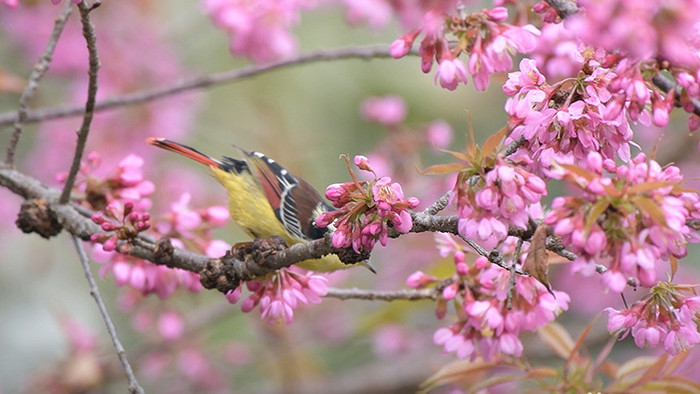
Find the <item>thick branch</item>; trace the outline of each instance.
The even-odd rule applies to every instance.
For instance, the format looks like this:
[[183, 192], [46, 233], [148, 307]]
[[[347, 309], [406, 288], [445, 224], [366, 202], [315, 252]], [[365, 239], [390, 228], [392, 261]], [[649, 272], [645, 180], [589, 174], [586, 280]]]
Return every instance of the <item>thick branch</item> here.
[[[152, 237], [142, 234], [130, 242], [130, 255], [169, 267], [182, 269], [200, 274], [203, 284], [208, 288], [215, 288], [225, 292], [237, 286], [241, 280], [249, 280], [308, 259], [319, 258], [331, 253], [340, 255], [341, 260], [348, 262], [358, 261], [367, 257], [357, 255], [348, 250], [334, 248], [328, 238], [278, 249], [261, 247], [257, 251], [263, 255], [263, 261], [248, 256], [241, 258], [229, 255], [218, 259], [214, 259], [184, 250], [173, 248], [167, 240], [157, 240]], [[90, 218], [93, 212], [83, 207], [70, 204], [58, 204], [59, 193], [57, 189], [44, 186], [39, 181], [10, 168], [0, 168], [0, 184], [26, 199], [41, 199], [64, 229], [84, 240], [89, 240], [91, 235], [103, 231]], [[414, 214], [415, 218], [414, 231], [440, 231], [457, 234], [457, 216], [431, 216], [424, 213]], [[465, 239], [478, 253], [484, 255], [493, 263], [510, 270], [496, 250], [488, 252], [471, 240]], [[570, 259], [574, 259], [576, 254], [566, 251], [554, 237], [548, 237], [547, 248]], [[523, 237], [527, 237], [527, 231], [518, 230], [518, 234]], [[252, 243], [255, 251], [255, 242], [267, 243], [271, 240], [259, 240]], [[427, 227], [431, 222], [435, 227]], [[517, 270], [517, 274], [525, 274]]]
[[81, 162], [91, 123], [94, 115], [95, 101], [97, 90], [97, 82], [98, 70], [100, 66], [97, 52], [95, 31], [88, 14], [93, 10], [83, 0], [78, 6], [81, 16], [82, 30], [87, 46], [89, 54], [88, 86], [83, 121], [78, 132], [78, 138], [73, 160], [63, 191], [60, 197], [59, 202], [64, 204], [68, 202], [77, 174], [80, 168]]
[[[182, 92], [205, 89], [212, 86], [235, 82], [282, 68], [309, 63], [348, 59], [357, 59], [390, 58], [387, 46], [370, 46], [368, 47], [353, 47], [330, 50], [322, 50], [299, 55], [289, 59], [261, 65], [253, 65], [229, 71], [202, 76], [163, 87], [146, 90], [104, 100], [96, 103], [94, 110], [98, 111], [143, 103], [174, 95]], [[66, 107], [48, 107], [27, 112], [25, 122], [37, 122], [49, 119], [61, 118], [85, 115], [85, 108], [81, 106], [70, 106]], [[17, 118], [17, 114], [13, 112], [0, 115], [0, 127], [13, 123]]]
[[28, 110], [29, 102], [33, 96], [40, 80], [48, 69], [54, 53], [57, 42], [72, 11], [72, 3], [67, 1], [55, 23], [54, 28], [45, 49], [37, 63], [34, 67], [26, 86], [19, 100], [19, 106], [15, 115], [13, 131], [6, 153], [5, 163], [10, 166], [14, 166], [14, 156], [24, 124], [28, 118]]
[[89, 266], [89, 262], [81, 241], [76, 235], [71, 237], [77, 252], [87, 280], [89, 285], [90, 292], [97, 304], [101, 315], [106, 325], [108, 332], [117, 351], [117, 355], [123, 367], [129, 382], [129, 391], [132, 393], [144, 393], [143, 389], [139, 384], [134, 374], [130, 364], [126, 356], [125, 350], [119, 339], [114, 325], [101, 296]]

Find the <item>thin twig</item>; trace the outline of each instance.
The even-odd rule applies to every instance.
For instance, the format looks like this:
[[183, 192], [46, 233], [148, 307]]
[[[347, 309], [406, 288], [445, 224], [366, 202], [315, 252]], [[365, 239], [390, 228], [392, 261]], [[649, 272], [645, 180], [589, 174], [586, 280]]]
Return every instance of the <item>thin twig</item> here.
[[33, 69], [26, 86], [19, 100], [19, 106], [15, 116], [14, 123], [13, 132], [7, 149], [5, 163], [9, 166], [13, 166], [15, 151], [19, 141], [23, 126], [28, 117], [28, 110], [29, 102], [34, 95], [39, 82], [49, 67], [59, 38], [72, 11], [72, 3], [67, 1], [55, 22], [54, 28], [50, 36], [44, 51]]
[[126, 355], [126, 353], [119, 339], [114, 325], [103, 301], [91, 271], [86, 253], [80, 239], [73, 234], [72, 239], [80, 259], [87, 280], [89, 284], [90, 293], [95, 300], [101, 315], [104, 321], [117, 353], [117, 355], [126, 373], [129, 383], [129, 391], [132, 393], [144, 393], [135, 376]]
[[326, 297], [335, 298], [343, 300], [353, 299], [368, 300], [394, 301], [399, 300], [412, 300], [410, 301], [430, 299], [431, 300], [436, 300], [439, 294], [435, 288], [429, 288], [417, 290], [413, 289], [408, 289], [391, 291], [371, 290], [367, 290], [355, 288], [345, 289], [329, 288]]
[[[387, 46], [369, 46], [367, 47], [352, 47], [329, 50], [323, 50], [302, 54], [292, 58], [260, 65], [253, 65], [233, 70], [197, 77], [170, 85], [158, 88], [150, 89], [104, 100], [96, 103], [94, 110], [97, 112], [108, 109], [119, 107], [139, 104], [174, 95], [183, 92], [204, 89], [212, 86], [241, 81], [242, 80], [282, 68], [316, 62], [349, 59], [362, 59], [387, 58], [391, 57]], [[67, 107], [47, 107], [27, 112], [26, 122], [37, 122], [49, 119], [62, 118], [81, 115], [85, 114], [85, 108], [78, 106], [71, 106]], [[17, 113], [0, 114], [0, 127], [13, 123], [17, 117]]]
[[478, 254], [487, 258], [489, 262], [507, 270], [512, 271], [520, 275], [528, 276], [530, 275], [518, 268], [512, 267], [506, 264], [505, 263], [503, 258], [498, 251], [494, 249], [493, 251], [489, 252], [472, 240], [467, 238], [460, 234], [458, 236], [477, 252]]
[[64, 204], [68, 202], [77, 174], [80, 168], [81, 162], [94, 113], [98, 71], [100, 66], [96, 45], [96, 37], [94, 27], [90, 21], [89, 14], [93, 8], [89, 6], [83, 1], [78, 6], [81, 16], [82, 30], [87, 46], [89, 54], [88, 86], [86, 104], [85, 102], [83, 122], [78, 132], [78, 139], [72, 164], [61, 195], [59, 202]]
[[[668, 93], [670, 90], [675, 89], [675, 97], [676, 97], [674, 105], [677, 107], [683, 107], [680, 99], [682, 88], [675, 83], [674, 81], [659, 73], [652, 78], [652, 82], [665, 93]], [[693, 104], [693, 114], [700, 116], [700, 102], [696, 99], [690, 99]]]

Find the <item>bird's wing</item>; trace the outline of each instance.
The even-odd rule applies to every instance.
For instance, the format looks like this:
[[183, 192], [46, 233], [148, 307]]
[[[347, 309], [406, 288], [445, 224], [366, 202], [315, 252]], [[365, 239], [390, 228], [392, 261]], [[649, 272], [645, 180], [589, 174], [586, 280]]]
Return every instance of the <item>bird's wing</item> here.
[[256, 174], [261, 188], [274, 212], [277, 218], [292, 237], [300, 241], [306, 241], [310, 239], [306, 223], [301, 223], [298, 217], [310, 217], [299, 215], [299, 202], [304, 202], [309, 199], [306, 195], [309, 187], [317, 196], [318, 194], [310, 186], [306, 187], [307, 183], [302, 180], [301, 182], [278, 163], [259, 152], [245, 152], [250, 169]]

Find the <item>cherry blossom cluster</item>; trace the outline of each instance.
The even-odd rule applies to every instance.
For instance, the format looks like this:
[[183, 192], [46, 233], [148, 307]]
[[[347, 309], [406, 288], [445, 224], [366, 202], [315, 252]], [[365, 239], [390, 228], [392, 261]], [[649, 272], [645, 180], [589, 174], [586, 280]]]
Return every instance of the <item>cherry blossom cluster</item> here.
[[[190, 196], [186, 194], [172, 204], [164, 216], [153, 217], [146, 211], [151, 205], [149, 197], [155, 189], [153, 183], [145, 178], [143, 171], [143, 159], [135, 155], [129, 155], [118, 163], [115, 169], [101, 177], [97, 174], [102, 158], [96, 153], [90, 153], [82, 164], [74, 190], [77, 200], [98, 211], [91, 219], [105, 232], [94, 234], [90, 239], [94, 243], [93, 258], [101, 264], [100, 274], [104, 278], [109, 272], [113, 275], [118, 286], [129, 286], [144, 295], [155, 294], [162, 298], [169, 297], [179, 286], [197, 292], [202, 288], [197, 274], [184, 270], [160, 266], [128, 255], [133, 240], [139, 233], [147, 231], [157, 237], [169, 237], [174, 246], [204, 253], [211, 257], [220, 257], [231, 247], [228, 243], [212, 238], [211, 229], [227, 224], [228, 212], [224, 206], [212, 206], [196, 211], [189, 207]], [[67, 176], [61, 173], [57, 178], [62, 182]]]
[[[654, 348], [661, 344], [669, 354], [674, 355], [692, 348], [700, 341], [700, 333], [698, 333], [698, 325], [700, 321], [700, 296], [695, 295], [694, 289], [689, 286], [678, 285], [667, 282], [660, 282], [653, 287], [648, 295], [628, 308], [620, 311], [610, 308], [604, 310], [609, 313], [608, 330], [619, 335], [621, 340], [631, 333], [637, 346], [641, 348], [648, 346]], [[688, 292], [694, 296], [687, 296]]]
[[390, 222], [394, 229], [402, 233], [407, 233], [412, 228], [413, 224], [409, 210], [419, 205], [419, 199], [412, 197], [405, 199], [401, 185], [395, 182], [389, 177], [378, 178], [369, 161], [366, 157], [359, 155], [354, 158], [355, 165], [361, 170], [371, 173], [375, 177], [370, 181], [359, 181], [353, 171], [347, 158], [348, 169], [353, 181], [340, 184], [334, 184], [327, 187], [325, 195], [337, 210], [325, 212], [316, 219], [316, 224], [321, 227], [335, 226], [335, 230], [332, 236], [332, 245], [337, 248], [346, 248], [352, 246], [356, 252], [371, 251], [378, 240], [384, 247], [388, 239], [388, 227]]
[[[327, 278], [311, 272], [301, 273], [292, 268], [283, 268], [271, 274], [264, 279], [247, 281], [246, 286], [251, 293], [242, 303], [241, 308], [244, 313], [252, 311], [255, 307], [259, 307], [261, 317], [272, 324], [282, 321], [289, 325], [293, 320], [295, 310], [300, 304], [321, 303], [321, 297], [327, 294]], [[228, 292], [226, 297], [230, 303], [235, 304], [241, 297], [242, 285]]]
[[[172, 245], [176, 247], [203, 253], [212, 258], [221, 257], [231, 247], [227, 242], [212, 238], [211, 229], [225, 226], [228, 216], [228, 212], [225, 207], [214, 206], [198, 210], [194, 210], [189, 207], [190, 196], [185, 194], [179, 199], [172, 203], [169, 210], [163, 215], [154, 218], [153, 235], [158, 238], [165, 237], [170, 238]], [[172, 294], [179, 286], [195, 292], [202, 290], [198, 275], [189, 271], [152, 264], [147, 261], [118, 253], [107, 253], [97, 250], [93, 255], [96, 260], [102, 264], [100, 273], [103, 278], [108, 272], [112, 273], [118, 286], [126, 285], [139, 291], [145, 295], [155, 293], [161, 298], [165, 298]]]
[[[419, 47], [422, 71], [427, 74], [432, 68], [434, 61], [438, 64], [435, 79], [444, 89], [455, 90], [460, 83], [467, 84], [467, 74], [471, 75], [477, 90], [482, 91], [488, 87], [490, 74], [512, 70], [512, 56], [516, 53], [528, 53], [534, 49], [539, 31], [533, 25], [518, 26], [507, 23], [508, 11], [504, 6], [462, 16], [455, 11], [450, 14], [434, 12], [425, 13], [422, 26], [402, 36], [393, 43], [390, 50], [393, 57], [398, 58], [405, 56], [410, 50], [418, 36], [424, 34]], [[458, 58], [462, 51], [469, 54], [468, 66]], [[450, 39], [453, 35], [456, 41]]]
[[290, 30], [299, 23], [301, 11], [314, 6], [314, 2], [303, 0], [280, 1], [274, 0], [251, 1], [233, 0], [204, 0], [203, 5], [205, 9], [211, 16], [215, 24], [226, 31], [229, 35], [231, 52], [236, 55], [248, 57], [257, 62], [269, 61], [288, 56], [296, 52], [297, 48], [297, 43]]
[[663, 59], [674, 64], [681, 64], [694, 70], [700, 65], [700, 56], [698, 49], [700, 34], [697, 24], [697, 16], [700, 12], [700, 3], [694, 0], [665, 1], [641, 3], [633, 0], [578, 0], [578, 5], [584, 8], [585, 12], [578, 13], [567, 19], [567, 27], [585, 43], [597, 47], [620, 52], [633, 61], [645, 59]]
[[[151, 206], [151, 201], [148, 197], [156, 190], [153, 182], [144, 178], [143, 173], [144, 160], [140, 156], [129, 154], [119, 162], [113, 171], [106, 175], [102, 175], [98, 173], [102, 160], [101, 154], [92, 151], [81, 164], [75, 184], [73, 194], [77, 199], [91, 208], [97, 210], [105, 208], [108, 203], [117, 200], [124, 202], [131, 202], [136, 210], [148, 210]], [[64, 183], [68, 174], [63, 172], [56, 176], [57, 181]]]
[[[141, 232], [150, 228], [150, 214], [147, 212], [134, 211], [134, 204], [130, 201], [123, 203], [118, 199], [109, 203], [102, 213], [96, 213], [91, 218], [93, 222], [101, 226], [102, 230], [107, 233], [96, 233], [91, 236], [91, 242], [102, 244], [105, 251], [113, 251], [117, 249], [119, 239], [127, 241], [134, 239]], [[128, 253], [127, 247], [130, 244], [126, 243], [119, 251], [123, 253]]]
[[540, 203], [541, 198], [547, 194], [546, 185], [541, 178], [506, 160], [499, 158], [494, 165], [479, 169], [472, 168], [460, 173], [455, 187], [459, 217], [458, 226], [458, 232], [468, 238], [480, 241], [487, 248], [493, 248], [507, 237], [509, 224], [525, 229], [527, 228], [530, 215], [541, 212]]
[[[511, 280], [511, 272], [490, 263], [486, 257], [480, 255], [472, 262], [467, 262], [465, 253], [459, 245], [446, 234], [437, 234], [436, 238], [442, 255], [446, 256], [452, 253], [456, 272], [443, 289], [436, 310], [437, 317], [441, 319], [446, 315], [448, 302], [453, 302], [457, 320], [452, 326], [438, 329], [433, 336], [436, 345], [443, 346], [446, 352], [455, 353], [460, 358], [475, 358], [480, 355], [487, 360], [502, 354], [520, 357], [524, 347], [518, 336], [523, 331], [532, 331], [552, 321], [564, 310], [568, 309], [569, 297], [566, 293], [558, 291], [549, 292], [536, 278], [516, 275], [510, 309], [508, 305], [508, 296]], [[408, 286], [415, 288], [423, 288], [438, 282], [438, 278], [430, 276], [418, 271], [410, 276], [407, 281]]]
[[[693, 1], [659, 2], [642, 5], [628, 1], [614, 2], [605, 0], [579, 2], [586, 10], [567, 19], [565, 27], [563, 23], [545, 24], [537, 48], [531, 53], [540, 70], [546, 71], [549, 77], [566, 77], [580, 79], [576, 73], [591, 75], [591, 70], [602, 67], [613, 71], [606, 87], [613, 100], [606, 104], [605, 118], [612, 119], [614, 114], [623, 108], [632, 121], [640, 121], [645, 124], [653, 123], [658, 126], [665, 126], [675, 100], [689, 115], [689, 129], [693, 131], [700, 127], [700, 117], [696, 114], [693, 99], [700, 99], [700, 31], [696, 23], [695, 13], [700, 5]], [[661, 73], [674, 78], [678, 90], [654, 86], [653, 79]], [[541, 10], [547, 16], [554, 11], [544, 5]]]
[[[523, 138], [527, 141], [515, 156], [521, 155], [527, 160], [531, 160], [532, 166], [536, 172], [548, 175], [548, 170], [554, 161], [572, 162], [585, 159], [589, 151], [599, 152], [605, 159], [619, 157], [625, 160], [629, 159], [632, 134], [626, 115], [626, 96], [615, 97], [609, 89], [611, 81], [617, 76], [612, 70], [605, 68], [591, 59], [588, 63], [590, 75], [581, 75], [575, 79], [566, 79], [553, 85], [548, 84], [532, 59], [523, 59], [520, 64], [520, 71], [511, 73], [508, 80], [503, 87], [503, 91], [511, 97], [507, 100], [505, 109], [510, 117], [509, 124], [511, 131], [507, 142]], [[643, 96], [649, 99], [649, 88], [643, 83], [635, 85], [635, 97]]]
[[[604, 265], [606, 270], [601, 277], [607, 288], [618, 293], [622, 292], [630, 281], [650, 288], [657, 283], [657, 267], [666, 267], [670, 259], [684, 257], [687, 253], [687, 243], [700, 241], [699, 235], [686, 224], [687, 220], [700, 218], [700, 197], [697, 192], [681, 187], [683, 178], [676, 166], [663, 167], [640, 152], [629, 164], [617, 166], [612, 159], [603, 159], [598, 152], [590, 152], [582, 167], [563, 165], [559, 172], [559, 177], [583, 190], [581, 197], [558, 197], [553, 200], [551, 212], [545, 217], [544, 222], [554, 227], [554, 233], [561, 238], [565, 246], [578, 255], [572, 266], [574, 270], [589, 275], [595, 272], [597, 264]], [[604, 170], [611, 176], [603, 176]]]

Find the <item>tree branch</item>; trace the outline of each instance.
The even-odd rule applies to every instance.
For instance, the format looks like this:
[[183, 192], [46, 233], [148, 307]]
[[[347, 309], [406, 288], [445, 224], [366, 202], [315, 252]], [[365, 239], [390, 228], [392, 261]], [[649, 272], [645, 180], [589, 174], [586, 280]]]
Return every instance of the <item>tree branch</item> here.
[[139, 384], [134, 374], [130, 364], [126, 356], [125, 350], [119, 339], [114, 325], [103, 301], [89, 266], [89, 262], [81, 241], [77, 236], [73, 235], [72, 239], [82, 265], [87, 280], [89, 285], [90, 293], [95, 300], [108, 332], [117, 352], [117, 355], [123, 367], [129, 382], [129, 392], [134, 393], [143, 394], [144, 390]]
[[81, 162], [94, 113], [98, 71], [100, 66], [96, 45], [96, 37], [94, 27], [89, 18], [89, 13], [95, 8], [89, 7], [83, 0], [78, 6], [81, 16], [82, 30], [87, 46], [89, 54], [88, 87], [83, 120], [82, 124], [78, 132], [78, 139], [72, 164], [61, 195], [59, 201], [60, 203], [64, 204], [68, 202], [77, 174], [80, 168]]
[[440, 292], [434, 287], [417, 290], [409, 289], [391, 291], [371, 290], [357, 289], [359, 288], [345, 289], [329, 288], [326, 297], [335, 298], [342, 300], [355, 299], [376, 301], [377, 300], [385, 301], [408, 300], [436, 300]]
[[[321, 50], [299, 55], [290, 59], [273, 62], [261, 65], [252, 65], [234, 70], [197, 77], [168, 86], [146, 90], [104, 100], [96, 103], [94, 110], [97, 112], [109, 109], [143, 103], [174, 95], [183, 92], [204, 89], [212, 86], [235, 82], [282, 68], [316, 62], [349, 59], [360, 59], [387, 58], [391, 57], [387, 46], [369, 46], [367, 47], [353, 47], [328, 50]], [[25, 121], [29, 123], [51, 119], [85, 115], [85, 109], [81, 106], [61, 106], [42, 108], [27, 112]], [[10, 113], [0, 114], [0, 127], [10, 124], [17, 119], [17, 113]]]
[[[675, 89], [675, 100], [674, 105], [677, 107], [682, 107], [680, 100], [680, 96], [683, 89], [679, 86], [672, 80], [660, 73], [658, 73], [652, 78], [652, 82], [660, 89], [667, 94], [670, 90]], [[696, 99], [691, 99], [693, 106], [693, 113], [698, 116], [700, 116], [700, 102]]]
[[19, 105], [13, 120], [14, 122], [13, 132], [7, 149], [5, 163], [9, 166], [14, 166], [14, 156], [24, 124], [28, 118], [28, 110], [29, 102], [33, 96], [40, 80], [48, 69], [50, 64], [59, 38], [72, 11], [72, 3], [67, 1], [55, 22], [54, 28], [50, 36], [44, 51], [35, 65], [24, 90], [19, 100]]
[[[157, 240], [145, 234], [141, 234], [130, 242], [129, 254], [135, 257], [147, 260], [160, 265], [182, 269], [200, 274], [202, 284], [207, 288], [215, 288], [224, 293], [238, 286], [242, 281], [263, 275], [308, 259], [319, 258], [329, 254], [337, 254], [345, 262], [357, 262], [368, 257], [355, 254], [350, 250], [333, 248], [329, 237], [287, 247], [274, 244], [274, 239], [255, 240], [244, 248], [234, 248], [234, 252], [241, 251], [240, 255], [228, 254], [221, 258], [215, 259], [181, 249], [173, 248], [168, 239]], [[82, 207], [71, 204], [62, 204], [58, 202], [59, 190], [45, 186], [35, 179], [9, 168], [0, 168], [0, 184], [28, 200], [41, 200], [46, 209], [51, 212], [63, 229], [84, 240], [89, 240], [91, 235], [103, 232], [90, 218], [94, 212]], [[458, 218], [454, 216], [431, 216], [422, 212], [413, 214], [415, 218], [413, 232], [436, 231], [458, 234], [457, 227]], [[471, 246], [480, 254], [487, 257], [489, 261], [506, 269], [510, 269], [497, 251], [488, 252], [471, 240], [462, 237], [465, 242]], [[565, 250], [555, 237], [549, 236], [547, 244], [547, 248], [571, 260], [576, 258], [575, 254]], [[516, 233], [527, 240], [527, 232], [520, 229]], [[515, 271], [519, 274], [526, 274], [520, 270]], [[430, 223], [436, 227], [430, 228]], [[383, 299], [381, 295], [376, 299]]]
[[578, 12], [579, 8], [575, 1], [569, 0], [545, 0], [557, 13], [561, 19], [565, 19], [565, 18]]

